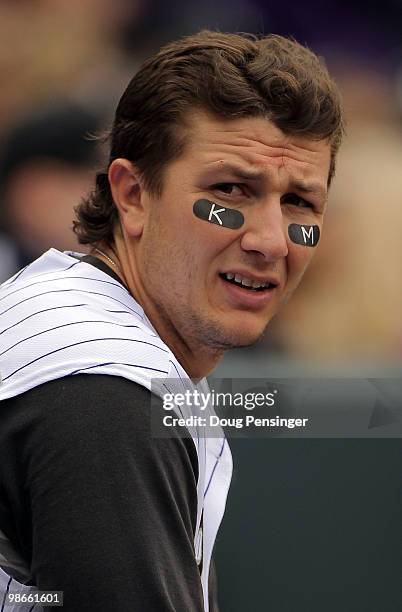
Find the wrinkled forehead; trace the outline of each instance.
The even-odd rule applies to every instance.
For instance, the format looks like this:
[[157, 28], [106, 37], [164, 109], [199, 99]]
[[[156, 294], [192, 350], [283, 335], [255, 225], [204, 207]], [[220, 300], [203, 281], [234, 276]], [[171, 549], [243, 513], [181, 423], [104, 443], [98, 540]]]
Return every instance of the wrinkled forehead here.
[[188, 129], [186, 151], [186, 156], [189, 162], [196, 163], [203, 167], [220, 169], [235, 165], [243, 169], [245, 178], [250, 179], [277, 174], [281, 168], [296, 179], [314, 178], [322, 181], [323, 187], [327, 185], [331, 156], [330, 143], [326, 140], [317, 140], [310, 137], [286, 134], [270, 121], [262, 117], [223, 118], [202, 112], [192, 113], [188, 120]]

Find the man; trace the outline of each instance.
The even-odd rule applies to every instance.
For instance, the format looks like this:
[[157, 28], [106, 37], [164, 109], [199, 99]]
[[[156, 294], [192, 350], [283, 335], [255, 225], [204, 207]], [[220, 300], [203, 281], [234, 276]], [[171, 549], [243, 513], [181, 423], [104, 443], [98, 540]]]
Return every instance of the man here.
[[317, 245], [343, 128], [338, 92], [314, 54], [296, 43], [274, 35], [258, 41], [245, 36], [204, 32], [170, 44], [142, 65], [120, 100], [111, 134], [109, 172], [97, 174], [96, 190], [77, 207], [75, 231], [81, 243], [92, 245], [90, 255], [51, 250], [3, 285], [0, 294], [2, 398], [0, 459], [3, 496], [0, 508], [0, 528], [4, 535], [3, 587], [20, 589], [63, 590], [66, 610], [138, 610], [211, 611], [217, 608], [211, 561], [214, 542], [223, 513], [232, 469], [229, 449], [223, 435], [211, 440], [177, 426], [166, 439], [153, 438], [150, 426], [150, 388], [161, 398], [166, 391], [207, 389], [205, 379], [228, 348], [252, 345], [300, 281]]

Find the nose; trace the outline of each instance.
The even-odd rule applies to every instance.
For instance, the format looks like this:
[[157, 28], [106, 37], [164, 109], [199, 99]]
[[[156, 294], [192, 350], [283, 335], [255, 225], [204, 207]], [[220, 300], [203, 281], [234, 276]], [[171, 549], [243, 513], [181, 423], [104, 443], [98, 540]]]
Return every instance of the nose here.
[[285, 224], [280, 202], [271, 202], [249, 213], [248, 217], [246, 217], [246, 225], [245, 230], [241, 239], [241, 246], [244, 251], [260, 253], [265, 260], [270, 262], [274, 262], [288, 256], [288, 245], [285, 230]]

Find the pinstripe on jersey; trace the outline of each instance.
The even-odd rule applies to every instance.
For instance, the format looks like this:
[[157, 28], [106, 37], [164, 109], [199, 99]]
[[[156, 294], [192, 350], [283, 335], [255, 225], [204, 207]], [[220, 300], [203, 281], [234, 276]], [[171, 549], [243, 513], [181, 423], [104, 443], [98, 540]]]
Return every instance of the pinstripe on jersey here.
[[[51, 249], [0, 286], [0, 369], [2, 380], [0, 387], [0, 400], [13, 397], [48, 381], [85, 372], [89, 374], [107, 374], [126, 378], [144, 386], [161, 396], [167, 391], [174, 393], [197, 389], [205, 395], [209, 391], [206, 378], [194, 385], [169, 348], [159, 337], [142, 309], [125, 287], [97, 268], [74, 257], [82, 255]], [[197, 451], [199, 472], [197, 487], [198, 506], [194, 545], [196, 551], [201, 540], [203, 562], [201, 579], [203, 590], [205, 611], [208, 612], [208, 575], [214, 542], [224, 511], [232, 470], [232, 462], [230, 450], [222, 432], [220, 437], [208, 438], [199, 435], [197, 428], [189, 429]], [[7, 588], [11, 588], [9, 575], [0, 568], [0, 601]], [[25, 592], [30, 588], [13, 579], [13, 587]], [[191, 407], [183, 406], [183, 416], [191, 416]], [[203, 534], [200, 529], [202, 516]]]

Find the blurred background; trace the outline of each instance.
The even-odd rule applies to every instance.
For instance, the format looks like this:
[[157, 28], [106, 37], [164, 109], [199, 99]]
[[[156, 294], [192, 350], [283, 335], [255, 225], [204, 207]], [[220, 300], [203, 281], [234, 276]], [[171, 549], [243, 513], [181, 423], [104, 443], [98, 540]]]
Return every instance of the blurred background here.
[[[291, 35], [324, 57], [343, 94], [347, 120], [347, 137], [340, 153], [323, 234], [315, 259], [298, 291], [255, 348], [229, 353], [214, 375], [276, 377], [314, 375], [366, 376], [399, 375], [402, 358], [402, 239], [402, 0], [338, 0], [283, 3], [267, 0], [0, 0], [0, 283], [50, 247], [83, 251], [71, 233], [72, 211], [83, 193], [92, 187], [95, 170], [102, 161], [103, 151], [87, 136], [99, 133], [110, 124], [119, 96], [141, 62], [164, 42], [206, 27], [223, 30]], [[326, 610], [389, 612], [401, 609], [401, 506], [400, 471], [402, 454], [399, 441], [369, 440], [232, 440], [235, 472], [229, 503], [229, 511], [216, 547], [222, 612], [246, 610], [284, 612]]]

